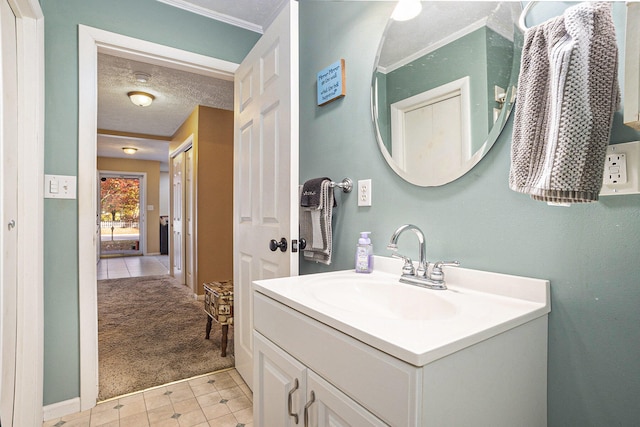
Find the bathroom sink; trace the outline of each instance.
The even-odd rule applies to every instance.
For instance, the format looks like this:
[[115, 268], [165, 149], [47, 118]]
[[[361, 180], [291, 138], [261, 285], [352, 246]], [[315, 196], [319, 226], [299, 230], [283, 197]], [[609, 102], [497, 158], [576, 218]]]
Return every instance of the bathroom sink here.
[[313, 279], [308, 282], [304, 289], [307, 294], [319, 302], [335, 308], [363, 315], [370, 315], [374, 312], [377, 317], [392, 319], [421, 320], [432, 320], [449, 318], [456, 314], [456, 308], [451, 302], [446, 300], [434, 292], [414, 286], [400, 283], [397, 279], [382, 278], [359, 274], [355, 276], [347, 272], [347, 274]]
[[402, 263], [390, 258], [375, 257], [376, 270], [370, 274], [360, 274], [353, 271], [339, 271], [257, 281], [253, 282], [255, 291], [359, 340], [416, 366], [420, 366], [545, 315], [550, 311], [549, 281], [466, 269], [458, 267], [446, 269], [445, 273], [448, 290], [434, 290], [399, 282]]

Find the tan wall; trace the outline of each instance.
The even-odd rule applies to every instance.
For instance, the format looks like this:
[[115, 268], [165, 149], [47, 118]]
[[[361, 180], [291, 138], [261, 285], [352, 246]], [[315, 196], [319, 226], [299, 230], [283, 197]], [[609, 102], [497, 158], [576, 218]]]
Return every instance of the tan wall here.
[[197, 143], [198, 133], [198, 125], [199, 109], [197, 106], [174, 134], [170, 143], [169, 149], [170, 153], [177, 149], [190, 135], [194, 134], [194, 147]]
[[[203, 282], [233, 279], [233, 111], [198, 106], [191, 114], [173, 136], [170, 146], [171, 151], [177, 149], [189, 136], [193, 134], [195, 197], [196, 212], [194, 220], [196, 255], [196, 272], [195, 277], [198, 295], [204, 294]], [[173, 195], [170, 196], [170, 204], [172, 205]], [[172, 187], [172, 178], [170, 178], [170, 187]]]
[[146, 186], [145, 203], [147, 206], [140, 207], [145, 209], [149, 205], [154, 205], [154, 211], [146, 211], [147, 217], [146, 226], [147, 244], [145, 253], [152, 254], [160, 252], [159, 231], [159, 188], [160, 162], [117, 158], [97, 157], [97, 168], [101, 171], [136, 172], [146, 173]]
[[197, 189], [198, 231], [197, 235], [198, 247], [198, 294], [204, 293], [201, 283], [215, 280], [233, 280], [233, 120], [234, 112], [230, 111], [205, 107], [200, 107], [198, 145]]

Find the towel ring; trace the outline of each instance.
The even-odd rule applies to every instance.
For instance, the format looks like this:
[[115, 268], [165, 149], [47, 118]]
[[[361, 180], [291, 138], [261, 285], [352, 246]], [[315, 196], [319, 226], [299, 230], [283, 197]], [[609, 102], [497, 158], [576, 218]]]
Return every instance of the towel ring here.
[[536, 1], [529, 1], [525, 6], [521, 14], [520, 15], [518, 22], [518, 27], [524, 32], [525, 32], [530, 28], [526, 26], [526, 18], [528, 14], [532, 8], [536, 3], [539, 3]]
[[353, 185], [353, 181], [349, 178], [345, 178], [339, 183], [331, 181], [330, 186], [336, 188], [334, 187], [338, 187], [342, 189], [344, 193], [349, 193], [352, 191]]

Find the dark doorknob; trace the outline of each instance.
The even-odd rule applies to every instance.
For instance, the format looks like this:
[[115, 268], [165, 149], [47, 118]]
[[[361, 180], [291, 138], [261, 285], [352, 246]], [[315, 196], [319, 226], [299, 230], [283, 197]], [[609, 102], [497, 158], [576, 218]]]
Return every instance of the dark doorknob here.
[[269, 247], [271, 251], [276, 251], [279, 247], [281, 252], [285, 252], [287, 249], [287, 241], [283, 236], [279, 242], [274, 239], [270, 240]]

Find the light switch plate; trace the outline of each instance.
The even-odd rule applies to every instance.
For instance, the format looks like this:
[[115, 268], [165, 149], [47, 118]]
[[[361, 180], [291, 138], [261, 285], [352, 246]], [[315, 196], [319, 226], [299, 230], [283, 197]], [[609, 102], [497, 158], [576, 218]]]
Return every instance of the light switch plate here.
[[[639, 177], [640, 159], [640, 141], [609, 145], [607, 148], [607, 159], [605, 163], [605, 169], [603, 172], [603, 185], [600, 194], [601, 196], [610, 195], [635, 194], [640, 194], [640, 181]], [[624, 159], [625, 166], [621, 166]], [[615, 179], [619, 175], [620, 179]], [[625, 173], [623, 174], [623, 168]]]
[[44, 190], [44, 197], [47, 198], [72, 199], [76, 199], [77, 177], [75, 176], [51, 175], [45, 175]]

